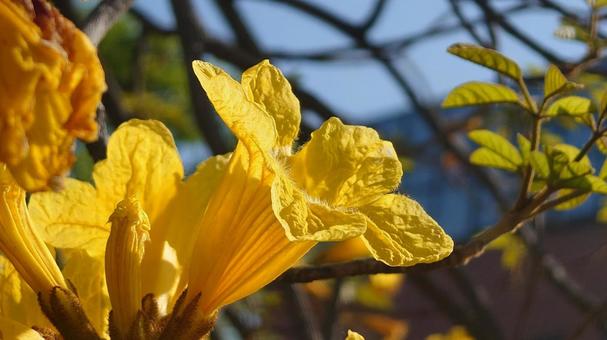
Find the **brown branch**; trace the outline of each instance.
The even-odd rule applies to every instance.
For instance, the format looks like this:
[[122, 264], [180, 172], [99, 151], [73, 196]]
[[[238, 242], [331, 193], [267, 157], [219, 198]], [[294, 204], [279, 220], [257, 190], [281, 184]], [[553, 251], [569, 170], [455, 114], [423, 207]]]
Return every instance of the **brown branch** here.
[[294, 285], [286, 285], [283, 289], [286, 299], [291, 303], [295, 310], [298, 323], [299, 323], [298, 328], [302, 330], [305, 340], [319, 340], [323, 339], [321, 332], [319, 328], [318, 322], [309, 297], [303, 287]]
[[215, 3], [222, 13], [234, 33], [236, 40], [238, 46], [244, 49], [253, 55], [260, 56], [261, 53], [254, 38], [247, 28], [243, 18], [236, 8], [235, 5], [234, 0], [215, 0]]
[[460, 2], [457, 0], [448, 0], [451, 7], [452, 11], [458, 19], [461, 25], [479, 45], [486, 46], [488, 45], [475, 29], [473, 25], [464, 15], [461, 10], [460, 6]]
[[587, 317], [583, 320], [581, 324], [577, 327], [567, 339], [572, 340], [580, 339], [584, 334], [591, 324], [597, 320], [595, 319], [603, 318], [603, 316], [607, 311], [607, 299], [601, 305], [596, 308], [592, 313], [588, 313]]
[[360, 25], [360, 29], [367, 34], [376, 23], [383, 12], [388, 1], [384, 0], [377, 0], [376, 4], [373, 9], [370, 13], [365, 21]]
[[522, 32], [508, 21], [503, 15], [499, 13], [490, 5], [489, 1], [483, 0], [473, 0], [489, 19], [501, 26], [503, 30], [541, 56], [550, 62], [557, 65], [567, 65], [563, 60]]
[[503, 339], [503, 333], [499, 326], [497, 321], [494, 317], [487, 300], [486, 295], [481, 294], [480, 288], [473, 283], [463, 269], [455, 268], [451, 268], [447, 271], [450, 277], [469, 302], [475, 314], [475, 318], [477, 321], [478, 327], [482, 328], [483, 333], [491, 336], [493, 340]]
[[412, 274], [408, 278], [414, 286], [424, 295], [436, 305], [441, 312], [454, 321], [455, 324], [460, 324], [465, 325], [468, 330], [475, 339], [498, 339], [495, 334], [488, 333], [486, 328], [481, 323], [477, 322], [476, 317], [470, 310], [462, 306], [435, 284], [429, 276], [425, 275]]
[[103, 104], [99, 104], [96, 111], [96, 119], [98, 126], [99, 131], [98, 134], [98, 139], [95, 141], [90, 143], [86, 143], [86, 147], [92, 159], [96, 162], [106, 158], [106, 151], [107, 141], [109, 137], [106, 120], [106, 112], [105, 108]]
[[183, 52], [183, 57], [187, 75], [191, 101], [198, 127], [214, 154], [221, 154], [229, 152], [230, 148], [223, 140], [221, 133], [221, 126], [212, 112], [211, 105], [206, 95], [200, 85], [190, 66], [192, 61], [200, 58], [205, 48], [204, 40], [205, 32], [198, 18], [190, 0], [172, 0], [171, 3], [175, 18]]
[[233, 305], [229, 305], [222, 309], [222, 313], [226, 316], [230, 323], [238, 332], [242, 339], [247, 340], [254, 339], [254, 334], [257, 328], [257, 327], [249, 324], [237, 309]]
[[344, 282], [344, 278], [337, 278], [334, 282], [332, 292], [331, 299], [326, 307], [325, 315], [325, 319], [323, 325], [323, 339], [332, 339], [335, 326], [335, 322], [338, 316], [339, 312], [339, 308], [341, 300], [341, 295]]
[[99, 43], [114, 24], [130, 7], [133, 1], [134, 0], [104, 0], [95, 8], [85, 20], [81, 28], [87, 34], [94, 45], [98, 45]]

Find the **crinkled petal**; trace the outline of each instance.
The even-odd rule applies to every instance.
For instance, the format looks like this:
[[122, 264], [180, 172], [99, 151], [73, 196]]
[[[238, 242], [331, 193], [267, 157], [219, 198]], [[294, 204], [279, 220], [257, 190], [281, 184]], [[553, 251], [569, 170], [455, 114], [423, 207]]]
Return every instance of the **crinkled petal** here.
[[355, 211], [333, 208], [320, 203], [315, 203], [287, 177], [279, 174], [272, 185], [272, 203], [274, 211], [284, 229], [287, 236], [290, 240], [340, 241], [361, 235], [366, 230], [366, 223], [363, 215]]
[[61, 187], [61, 178], [66, 175], [75, 159], [72, 150], [74, 139], [62, 126], [66, 120], [66, 116], [61, 116], [69, 105], [67, 98], [62, 98], [51, 93], [40, 93], [34, 103], [35, 118], [27, 133], [27, 144], [28, 148], [23, 158], [8, 167], [16, 180], [27, 191], [37, 191], [41, 189], [57, 188]]
[[[42, 232], [45, 241], [58, 248], [74, 248], [86, 250], [89, 255], [95, 257], [103, 257], [106, 241], [109, 234], [108, 219], [118, 203], [128, 196], [136, 198], [141, 202], [150, 219], [152, 226], [174, 196], [183, 175], [183, 168], [170, 132], [160, 122], [154, 121], [131, 120], [120, 126], [110, 138], [108, 145], [108, 158], [96, 164], [93, 173], [95, 187], [88, 183], [66, 178], [64, 191], [37, 193], [31, 197], [30, 208], [34, 220]], [[158, 229], [167, 228], [164, 224], [158, 223]]]
[[402, 195], [389, 194], [370, 204], [359, 208], [368, 217], [367, 230], [363, 236], [364, 241], [375, 258], [391, 266], [409, 266], [419, 263], [428, 263], [435, 262], [449, 255], [453, 249], [453, 241], [443, 230], [423, 209], [416, 201]]
[[121, 125], [110, 137], [107, 149], [107, 159], [96, 164], [93, 173], [93, 178], [99, 200], [110, 203], [114, 206], [128, 196], [138, 200], [147, 214], [153, 227], [156, 219], [174, 196], [183, 175], [183, 167], [170, 131], [160, 121], [132, 119]]
[[240, 140], [252, 139], [262, 150], [269, 150], [276, 145], [277, 139], [277, 131], [274, 121], [270, 115], [262, 110], [255, 104], [248, 99], [242, 86], [221, 69], [209, 63], [198, 61], [193, 61], [193, 67], [194, 71], [207, 95], [214, 107], [216, 111], [229, 128], [236, 136]]
[[33, 194], [30, 199], [29, 208], [31, 216], [43, 240], [57, 248], [72, 248], [84, 250], [91, 256], [99, 258], [103, 257], [106, 241], [109, 234], [109, 225], [106, 224], [110, 215], [114, 208], [114, 203], [98, 199], [95, 189], [91, 184], [66, 177], [64, 190], [57, 192], [42, 192]]
[[104, 73], [94, 47], [82, 32], [47, 2], [39, 2], [33, 7], [18, 2], [2, 1], [0, 5], [0, 32], [8, 32], [0, 42], [0, 73], [5, 81], [0, 84], [0, 161], [8, 164], [11, 172], [19, 184], [28, 191], [37, 191], [59, 187], [61, 178], [68, 172], [74, 160], [72, 146], [76, 137], [91, 141], [97, 138], [96, 108], [105, 89]]
[[269, 60], [265, 60], [245, 71], [242, 76], [242, 86], [248, 100], [257, 104], [264, 111], [273, 117], [278, 135], [277, 146], [287, 148], [289, 151], [299, 131], [299, 126], [301, 121], [300, 106], [299, 101], [295, 96], [288, 81], [284, 76], [279, 69], [270, 64]]
[[293, 176], [298, 185], [304, 188], [309, 195], [320, 199], [334, 206], [358, 207], [376, 200], [383, 195], [394, 190], [398, 185], [402, 176], [402, 166], [391, 143], [380, 139], [376, 131], [368, 127], [344, 125], [338, 118], [330, 118], [318, 130], [312, 133], [311, 139], [292, 159]]

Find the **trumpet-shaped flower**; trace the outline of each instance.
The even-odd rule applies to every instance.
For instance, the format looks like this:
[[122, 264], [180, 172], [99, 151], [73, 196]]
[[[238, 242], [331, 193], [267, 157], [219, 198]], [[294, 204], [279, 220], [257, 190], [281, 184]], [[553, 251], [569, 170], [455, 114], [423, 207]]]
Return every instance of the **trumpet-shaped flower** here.
[[58, 181], [69, 169], [74, 160], [72, 146], [76, 137], [90, 142], [97, 137], [97, 125], [95, 119], [95, 111], [105, 87], [103, 71], [95, 49], [84, 34], [45, 0], [21, 0], [17, 1], [0, 1], [0, 78], [0, 161], [6, 164], [17, 182], [28, 191], [42, 190], [59, 185]]
[[[375, 258], [392, 265], [407, 265], [438, 260], [452, 252], [453, 242], [419, 205], [407, 197], [390, 193], [399, 185], [402, 169], [391, 144], [380, 139], [375, 131], [364, 127], [343, 125], [337, 118], [328, 120], [296, 154], [292, 152], [300, 121], [299, 103], [293, 94], [287, 79], [265, 60], [245, 72], [240, 84], [216, 66], [201, 62], [194, 62], [194, 70], [219, 115], [239, 141], [233, 154], [213, 157], [202, 163], [194, 173], [182, 182], [183, 170], [170, 132], [159, 122], [134, 120], [124, 124], [109, 138], [107, 159], [95, 165], [92, 184], [67, 179], [65, 191], [33, 194], [30, 205], [46, 241], [56, 247], [85, 249], [92, 256], [102, 257], [106, 240], [114, 234], [131, 230], [129, 238], [122, 237], [123, 242], [108, 242], [107, 252], [128, 248], [124, 266], [140, 263], [140, 280], [125, 280], [120, 265], [106, 265], [107, 277], [120, 278], [108, 283], [110, 297], [120, 290], [154, 294], [160, 302], [162, 313], [168, 313], [175, 303], [175, 314], [183, 313], [185, 304], [194, 305], [198, 317], [211, 322], [219, 308], [253, 293], [269, 283], [295, 263], [320, 241], [339, 241], [360, 236]], [[132, 320], [132, 299], [112, 299], [112, 310], [124, 309]], [[133, 226], [145, 220], [149, 221], [149, 242], [140, 247], [143, 234], [134, 231]], [[125, 199], [113, 217], [111, 233], [106, 223], [117, 204]], [[179, 301], [174, 302], [185, 287], [188, 291]], [[125, 334], [127, 325], [116, 326]], [[119, 281], [131, 286], [118, 288]], [[181, 315], [174, 316], [173, 321], [178, 322]]]
[[25, 200], [25, 191], [17, 184], [4, 164], [0, 164], [0, 250], [3, 254], [0, 258], [0, 330], [5, 337], [12, 338], [12, 334], [34, 334], [26, 330], [34, 326], [50, 328], [50, 324], [39, 308], [38, 296], [47, 304], [52, 294], [52, 289], [56, 287], [68, 290], [67, 278], [79, 292], [82, 304], [97, 331], [104, 331], [109, 306], [101, 262], [77, 250], [61, 252], [64, 265], [62, 272], [55, 261], [55, 257], [40, 237], [38, 230], [31, 218]]
[[26, 206], [25, 192], [14, 180], [5, 165], [0, 164], [0, 250], [11, 262], [19, 273], [33, 290], [46, 296], [52, 288], [57, 286], [67, 288], [66, 283], [58, 267], [52, 254], [37, 233], [33, 225]]

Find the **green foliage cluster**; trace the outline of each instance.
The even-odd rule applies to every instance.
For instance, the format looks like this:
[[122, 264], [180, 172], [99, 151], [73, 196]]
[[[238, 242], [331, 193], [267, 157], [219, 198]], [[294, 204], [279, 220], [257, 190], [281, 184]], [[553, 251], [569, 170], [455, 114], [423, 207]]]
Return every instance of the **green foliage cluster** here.
[[[585, 201], [593, 193], [607, 195], [607, 161], [603, 164], [597, 173], [587, 154], [594, 145], [607, 156], [605, 119], [607, 114], [607, 91], [597, 103], [588, 97], [588, 93], [582, 92], [585, 86], [568, 80], [562, 72], [554, 65], [549, 66], [544, 77], [544, 92], [542, 97], [538, 100], [531, 96], [521, 70], [516, 62], [496, 51], [475, 45], [463, 44], [456, 44], [447, 49], [452, 54], [495, 71], [513, 82], [515, 88], [502, 84], [478, 82], [468, 82], [457, 87], [451, 91], [441, 105], [445, 108], [492, 104], [504, 104], [513, 105], [530, 117], [531, 126], [529, 134], [517, 133], [515, 146], [508, 138], [487, 129], [474, 130], [469, 133], [469, 138], [480, 146], [470, 156], [471, 163], [481, 166], [499, 169], [518, 174], [523, 181], [529, 181], [529, 192], [537, 192], [541, 190], [555, 194], [559, 200], [556, 209], [571, 209]], [[557, 117], [568, 117], [577, 125], [584, 125], [590, 132], [590, 137], [584, 145], [578, 146], [562, 143], [550, 143], [551, 138], [541, 139], [543, 124]]]

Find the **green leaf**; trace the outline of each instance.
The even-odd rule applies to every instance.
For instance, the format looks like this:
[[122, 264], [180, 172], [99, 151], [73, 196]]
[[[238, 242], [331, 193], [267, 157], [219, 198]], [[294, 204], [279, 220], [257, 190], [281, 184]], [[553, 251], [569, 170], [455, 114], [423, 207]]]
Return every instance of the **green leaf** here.
[[532, 167], [536, 173], [539, 178], [545, 179], [550, 176], [550, 168], [547, 155], [539, 151], [532, 151], [530, 155], [530, 163]]
[[519, 133], [517, 135], [517, 142], [519, 146], [520, 153], [522, 157], [523, 161], [524, 164], [528, 164], [529, 160], [529, 156], [531, 151], [531, 143], [526, 137]]
[[605, 91], [601, 97], [600, 103], [599, 106], [599, 116], [603, 116], [607, 110], [607, 91]]
[[[590, 197], [590, 193], [582, 195], [566, 201], [554, 207], [554, 209], [558, 211], [562, 211], [574, 209], [586, 201]], [[569, 194], [575, 191], [577, 189], [562, 189], [557, 192], [556, 197], [559, 198]]]
[[462, 58], [496, 71], [517, 81], [522, 78], [522, 73], [516, 62], [494, 50], [475, 45], [459, 43], [453, 45], [448, 48], [448, 52]]
[[548, 158], [550, 166], [550, 179], [555, 182], [555, 184], [568, 186], [568, 184], [562, 182], [573, 180], [593, 173], [594, 170], [588, 157], [584, 156], [580, 161], [575, 161], [575, 159], [579, 153], [579, 149], [574, 146], [566, 144], [559, 144], [551, 148], [548, 154]]
[[503, 85], [490, 83], [476, 82], [469, 82], [461, 85], [452, 90], [445, 99], [442, 104], [442, 108], [451, 108], [474, 105], [505, 103], [520, 103], [517, 94], [511, 89]]
[[548, 116], [565, 115], [574, 116], [580, 116], [592, 113], [595, 109], [593, 105], [591, 100], [587, 98], [576, 96], [567, 96], [556, 101], [547, 109], [545, 115]]
[[489, 130], [477, 130], [469, 132], [469, 138], [478, 144], [482, 147], [473, 152], [470, 157], [470, 161], [474, 164], [484, 166], [492, 167], [512, 171], [516, 171], [523, 163], [520, 153], [507, 139]]
[[474, 151], [470, 156], [470, 162], [475, 165], [494, 168], [515, 172], [519, 167], [515, 166], [509, 161], [504, 158], [500, 155], [493, 151], [487, 148], [482, 147]]
[[599, 176], [590, 175], [586, 176], [586, 178], [590, 183], [591, 184], [591, 188], [593, 192], [605, 195], [607, 194], [607, 182], [602, 178]]
[[582, 87], [582, 85], [572, 82], [568, 81], [565, 77], [557, 67], [551, 64], [548, 68], [545, 76], [544, 85], [544, 98], [546, 99], [561, 92], [571, 90]]
[[607, 137], [601, 137], [596, 141], [595, 145], [600, 152], [605, 155], [607, 155]]
[[603, 163], [599, 172], [599, 177], [603, 179], [607, 179], [607, 158]]

